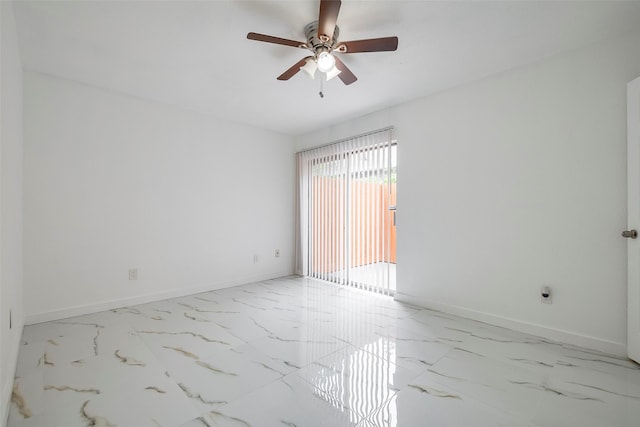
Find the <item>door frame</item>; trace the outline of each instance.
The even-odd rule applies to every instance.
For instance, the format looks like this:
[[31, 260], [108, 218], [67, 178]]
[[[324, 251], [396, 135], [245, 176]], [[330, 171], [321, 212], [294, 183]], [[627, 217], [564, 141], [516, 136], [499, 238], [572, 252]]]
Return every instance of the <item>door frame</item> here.
[[[640, 76], [627, 84], [627, 177], [628, 205], [627, 209], [628, 215], [627, 224], [628, 230], [640, 230]], [[628, 259], [627, 272], [627, 356], [640, 364], [640, 239], [634, 238], [627, 238], [627, 255]]]

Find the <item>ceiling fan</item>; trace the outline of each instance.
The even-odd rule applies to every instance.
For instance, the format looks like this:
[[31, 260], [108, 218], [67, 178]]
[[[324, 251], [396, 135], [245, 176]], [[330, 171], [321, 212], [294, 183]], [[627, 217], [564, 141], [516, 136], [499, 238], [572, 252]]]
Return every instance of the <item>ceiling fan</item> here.
[[282, 74], [276, 78], [280, 80], [288, 80], [301, 70], [314, 79], [316, 70], [325, 73], [327, 81], [338, 76], [346, 86], [353, 83], [358, 79], [351, 71], [334, 53], [347, 54], [365, 52], [396, 51], [398, 43], [398, 37], [389, 37], [348, 41], [338, 41], [339, 29], [336, 24], [341, 4], [341, 0], [320, 0], [319, 20], [307, 24], [304, 29], [307, 41], [302, 42], [251, 32], [246, 35], [248, 39], [310, 50], [313, 55], [303, 58]]

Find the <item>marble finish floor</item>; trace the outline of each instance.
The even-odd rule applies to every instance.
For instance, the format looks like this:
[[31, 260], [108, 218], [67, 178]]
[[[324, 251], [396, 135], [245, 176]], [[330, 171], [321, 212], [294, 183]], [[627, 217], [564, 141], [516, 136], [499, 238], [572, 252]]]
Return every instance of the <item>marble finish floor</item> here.
[[550, 341], [450, 315], [405, 305], [383, 296], [304, 278], [289, 277], [25, 327], [7, 426], [81, 427], [328, 426], [388, 427], [412, 426], [640, 426], [640, 367], [629, 360]]

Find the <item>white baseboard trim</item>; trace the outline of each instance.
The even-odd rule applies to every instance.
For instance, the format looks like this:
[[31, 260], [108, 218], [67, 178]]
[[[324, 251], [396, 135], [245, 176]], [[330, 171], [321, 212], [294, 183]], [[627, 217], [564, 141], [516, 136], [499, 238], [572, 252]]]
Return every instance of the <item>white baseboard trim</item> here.
[[194, 287], [168, 290], [155, 293], [141, 295], [130, 297], [115, 299], [103, 302], [71, 307], [32, 314], [25, 315], [25, 325], [31, 325], [45, 322], [58, 320], [120, 308], [153, 302], [171, 298], [175, 298], [246, 284], [279, 278], [288, 276], [294, 274], [290, 272], [275, 273], [253, 276], [222, 282], [207, 284]]
[[10, 357], [9, 370], [11, 374], [6, 376], [6, 383], [2, 384], [0, 408], [0, 426], [6, 426], [8, 421], [9, 409], [11, 401], [16, 370], [17, 366], [18, 354], [22, 341], [23, 327], [22, 322], [16, 322], [20, 328], [17, 333], [18, 337], [15, 346], [15, 353], [8, 355]]
[[623, 357], [627, 357], [627, 349], [626, 344], [602, 339], [559, 329], [552, 328], [528, 322], [478, 311], [462, 307], [430, 301], [422, 300], [406, 294], [396, 293], [395, 298], [398, 301], [420, 306], [429, 309], [455, 315], [469, 319], [537, 336], [551, 341], [573, 345], [599, 351], [604, 353]]
[[7, 426], [10, 401], [13, 388], [14, 377], [12, 375], [11, 378], [6, 381], [6, 384], [3, 384], [2, 391], [2, 402], [0, 410], [0, 414], [2, 414], [2, 418], [0, 420], [0, 425]]

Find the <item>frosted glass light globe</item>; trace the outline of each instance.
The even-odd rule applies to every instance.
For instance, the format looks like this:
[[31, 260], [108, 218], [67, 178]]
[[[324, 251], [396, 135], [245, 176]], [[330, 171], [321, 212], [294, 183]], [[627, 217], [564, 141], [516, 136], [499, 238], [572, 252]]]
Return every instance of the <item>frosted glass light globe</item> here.
[[326, 52], [321, 52], [317, 58], [317, 62], [318, 70], [324, 73], [326, 73], [334, 68], [335, 64], [335, 58], [330, 53]]

